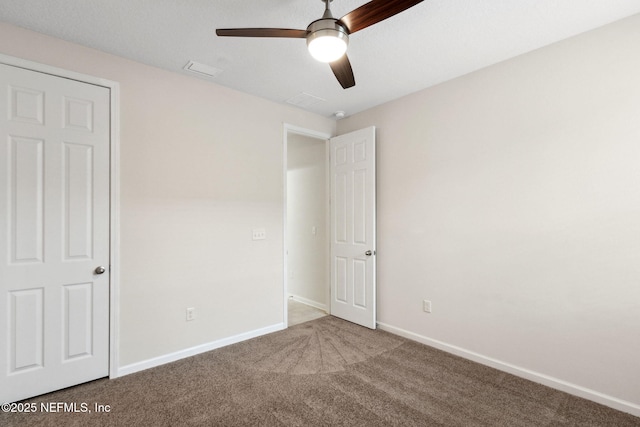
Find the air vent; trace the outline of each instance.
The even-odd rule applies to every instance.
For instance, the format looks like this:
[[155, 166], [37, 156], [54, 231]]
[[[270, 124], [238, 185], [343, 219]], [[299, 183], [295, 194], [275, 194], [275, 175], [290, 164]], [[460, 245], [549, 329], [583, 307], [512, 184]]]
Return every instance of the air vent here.
[[204, 77], [209, 77], [214, 78], [218, 76], [223, 70], [218, 69], [214, 67], [193, 61], [189, 61], [183, 68], [185, 70]]
[[288, 103], [297, 106], [301, 108], [307, 108], [312, 106], [321, 102], [326, 102], [326, 100], [316, 96], [303, 92], [285, 101]]

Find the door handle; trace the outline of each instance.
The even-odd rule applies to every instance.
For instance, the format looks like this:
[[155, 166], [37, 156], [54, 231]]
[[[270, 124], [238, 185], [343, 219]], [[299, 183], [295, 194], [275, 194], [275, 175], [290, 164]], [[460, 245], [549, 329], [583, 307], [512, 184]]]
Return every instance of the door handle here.
[[372, 251], [371, 250], [367, 250], [365, 253], [366, 256], [370, 256], [372, 255]]
[[98, 275], [103, 274], [106, 270], [104, 266], [99, 266], [95, 268], [94, 273]]

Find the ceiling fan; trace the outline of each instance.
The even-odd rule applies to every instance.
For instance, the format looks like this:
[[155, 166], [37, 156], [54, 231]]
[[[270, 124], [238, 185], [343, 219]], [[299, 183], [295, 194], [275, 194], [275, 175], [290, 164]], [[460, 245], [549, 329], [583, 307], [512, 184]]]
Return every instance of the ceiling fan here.
[[355, 86], [355, 80], [351, 65], [346, 54], [349, 39], [349, 35], [361, 30], [406, 10], [423, 1], [424, 0], [373, 0], [348, 13], [338, 20], [334, 18], [330, 9], [330, 3], [334, 0], [322, 0], [325, 4], [325, 11], [322, 17], [308, 25], [307, 30], [276, 28], [250, 28], [216, 29], [217, 36], [248, 37], [301, 38], [306, 40], [309, 51], [314, 58], [329, 65], [340, 84], [345, 89]]

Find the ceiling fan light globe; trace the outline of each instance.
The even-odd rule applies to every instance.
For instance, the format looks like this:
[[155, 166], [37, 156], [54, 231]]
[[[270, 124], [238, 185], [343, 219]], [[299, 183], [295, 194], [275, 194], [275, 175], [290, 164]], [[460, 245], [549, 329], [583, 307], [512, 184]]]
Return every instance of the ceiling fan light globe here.
[[329, 63], [340, 59], [346, 52], [348, 44], [348, 39], [345, 33], [334, 30], [320, 30], [310, 35], [308, 39], [307, 38], [308, 49], [313, 58], [321, 62]]

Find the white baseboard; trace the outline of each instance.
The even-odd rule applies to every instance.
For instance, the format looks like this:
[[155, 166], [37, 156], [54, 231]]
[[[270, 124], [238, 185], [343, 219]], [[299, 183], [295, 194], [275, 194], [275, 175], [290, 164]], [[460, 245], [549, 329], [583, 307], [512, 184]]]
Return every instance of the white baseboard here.
[[151, 368], [155, 367], [219, 348], [260, 336], [285, 329], [284, 323], [279, 323], [274, 325], [262, 328], [204, 344], [182, 350], [172, 353], [135, 363], [120, 367], [117, 376], [120, 377]]
[[326, 304], [323, 304], [303, 297], [291, 294], [290, 293], [290, 298], [291, 298], [296, 301], [319, 309], [324, 311], [328, 313], [327, 306]]
[[403, 337], [473, 361], [544, 385], [618, 410], [624, 412], [640, 417], [640, 405], [620, 399], [574, 384], [540, 373], [520, 367], [453, 345], [417, 334], [394, 326], [383, 323], [377, 323], [380, 329]]

